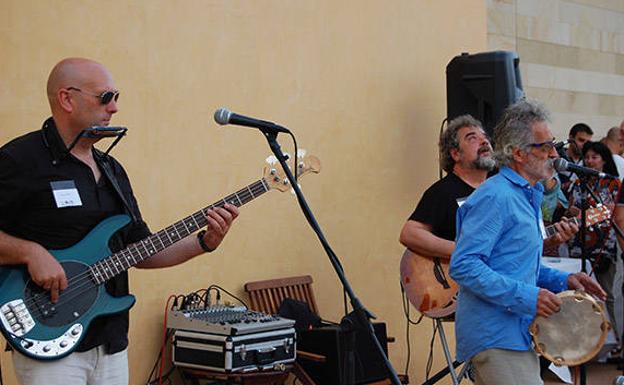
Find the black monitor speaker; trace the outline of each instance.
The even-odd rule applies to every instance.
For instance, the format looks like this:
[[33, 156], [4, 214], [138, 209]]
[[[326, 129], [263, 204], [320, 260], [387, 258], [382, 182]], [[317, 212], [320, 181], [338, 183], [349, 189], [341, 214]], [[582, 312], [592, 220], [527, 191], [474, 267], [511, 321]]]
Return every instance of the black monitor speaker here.
[[496, 51], [474, 54], [463, 53], [453, 58], [446, 67], [447, 89], [447, 117], [449, 121], [458, 116], [465, 114], [469, 114], [481, 121], [486, 132], [492, 137], [493, 130], [506, 107], [524, 97], [519, 68], [519, 57], [515, 52], [505, 51]]
[[[322, 363], [304, 359], [297, 359], [309, 376], [319, 385], [346, 385], [346, 362], [346, 337], [339, 326], [326, 326], [312, 329], [301, 332], [298, 337], [297, 348], [303, 351], [319, 354], [326, 357], [326, 361]], [[356, 330], [353, 363], [354, 385], [365, 384], [389, 378], [384, 362], [375, 348], [368, 333], [364, 330]], [[382, 346], [385, 354], [387, 355], [387, 344], [386, 323], [372, 323], [377, 338]]]

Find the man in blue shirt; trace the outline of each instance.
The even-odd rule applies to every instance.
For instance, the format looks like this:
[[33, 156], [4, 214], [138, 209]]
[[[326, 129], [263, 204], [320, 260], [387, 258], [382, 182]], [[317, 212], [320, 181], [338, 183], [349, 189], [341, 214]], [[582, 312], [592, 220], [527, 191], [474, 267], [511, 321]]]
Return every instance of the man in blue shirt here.
[[524, 100], [509, 107], [495, 129], [495, 141], [496, 157], [501, 166], [499, 173], [482, 184], [459, 209], [457, 215], [457, 244], [451, 259], [450, 275], [460, 286], [456, 322], [457, 359], [473, 362], [477, 385], [509, 384], [541, 385], [538, 359], [532, 348], [528, 328], [536, 315], [549, 316], [558, 311], [562, 301], [554, 294], [567, 289], [583, 289], [604, 299], [605, 292], [584, 273], [569, 274], [541, 265], [540, 260], [545, 236], [540, 207], [543, 195], [543, 186], [537, 182], [552, 174], [552, 160], [557, 157], [552, 134], [548, 125], [548, 113], [541, 104]]

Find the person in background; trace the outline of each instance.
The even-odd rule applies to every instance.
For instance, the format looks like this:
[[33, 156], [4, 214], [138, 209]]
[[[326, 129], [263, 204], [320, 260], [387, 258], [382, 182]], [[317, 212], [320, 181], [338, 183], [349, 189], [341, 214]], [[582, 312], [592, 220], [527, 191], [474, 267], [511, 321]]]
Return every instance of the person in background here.
[[[585, 143], [592, 140], [593, 131], [586, 123], [578, 123], [573, 125], [569, 132], [568, 141], [569, 144], [563, 152], [558, 155], [573, 163], [578, 165], [582, 164], [583, 160], [582, 150]], [[562, 184], [562, 189], [567, 196], [569, 196], [569, 190], [573, 182], [576, 178], [575, 174], [566, 170], [565, 172], [559, 172], [559, 178]]]
[[624, 152], [624, 139], [620, 130], [620, 127], [615, 126], [610, 128], [607, 135], [600, 141], [608, 147], [612, 154], [613, 159], [619, 175], [621, 181], [624, 176], [624, 157], [621, 156]]
[[587, 124], [583, 123], [577, 123], [570, 128], [568, 139], [570, 144], [566, 150], [564, 156], [567, 160], [575, 163], [576, 164], [581, 164], [583, 160], [582, 152], [584, 144], [589, 141], [591, 141], [594, 133], [592, 129]]
[[[544, 186], [544, 194], [541, 207], [544, 225], [547, 226], [559, 221], [562, 217], [564, 212], [568, 209], [569, 205], [566, 197], [561, 188], [561, 184], [559, 180], [557, 172], [553, 168], [551, 176], [539, 182]], [[544, 256], [559, 257], [568, 257], [567, 243], [558, 244], [545, 245], [543, 253]]]

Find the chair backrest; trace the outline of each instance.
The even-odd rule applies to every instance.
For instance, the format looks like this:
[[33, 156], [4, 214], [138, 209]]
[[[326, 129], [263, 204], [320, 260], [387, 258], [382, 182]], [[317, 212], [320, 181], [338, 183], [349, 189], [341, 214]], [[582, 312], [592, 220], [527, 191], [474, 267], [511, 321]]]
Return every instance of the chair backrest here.
[[273, 279], [246, 283], [244, 287], [250, 298], [252, 310], [259, 311], [270, 314], [277, 314], [279, 308], [281, 303], [285, 298], [289, 298], [301, 301], [307, 303], [312, 311], [318, 315], [318, 311], [311, 285], [313, 281], [311, 275]]

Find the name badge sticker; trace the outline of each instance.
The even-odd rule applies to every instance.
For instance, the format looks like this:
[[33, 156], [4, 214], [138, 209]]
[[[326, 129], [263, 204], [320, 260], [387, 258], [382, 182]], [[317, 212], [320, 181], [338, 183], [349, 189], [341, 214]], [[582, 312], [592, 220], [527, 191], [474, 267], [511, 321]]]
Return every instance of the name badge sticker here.
[[65, 181], [54, 181], [50, 182], [50, 183], [57, 208], [69, 207], [82, 206], [81, 198], [80, 197], [74, 181], [72, 180], [67, 180]]
[[539, 221], [540, 229], [542, 236], [543, 239], [546, 239], [548, 237], [546, 231], [543, 221], [540, 219]]

